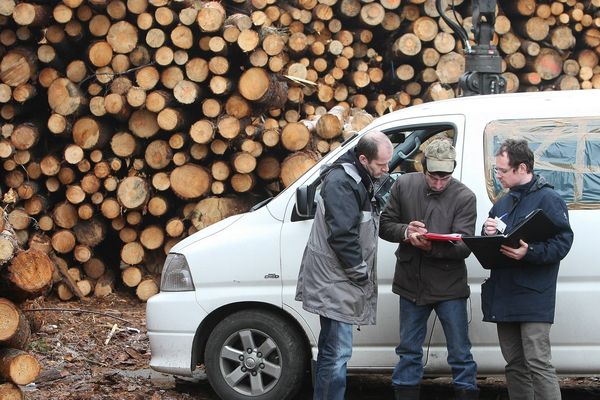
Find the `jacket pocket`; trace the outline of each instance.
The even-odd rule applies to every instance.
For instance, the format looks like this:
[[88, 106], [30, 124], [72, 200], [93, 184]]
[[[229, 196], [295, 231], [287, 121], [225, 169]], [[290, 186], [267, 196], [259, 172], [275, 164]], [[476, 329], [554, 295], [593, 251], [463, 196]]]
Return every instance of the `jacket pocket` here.
[[494, 287], [492, 283], [488, 278], [481, 284], [481, 307], [483, 315], [485, 320], [493, 319], [492, 313], [494, 293]]
[[333, 281], [340, 281], [347, 280], [348, 276], [342, 268], [340, 262], [336, 256], [319, 250], [315, 248], [311, 248], [312, 255], [310, 263], [314, 264], [311, 269], [315, 279], [319, 282], [325, 283]]
[[467, 295], [468, 291], [467, 276], [465, 267], [463, 263], [449, 262], [446, 260], [435, 260], [431, 262], [426, 262], [423, 258], [422, 269], [422, 279], [426, 282], [425, 286], [430, 288], [428, 290], [431, 295], [442, 295], [451, 297]]
[[365, 309], [366, 300], [368, 296], [369, 286], [373, 285], [369, 282], [362, 287], [347, 280], [345, 281], [332, 282], [324, 293], [324, 302], [327, 306], [326, 307], [334, 313], [355, 317], [361, 317]]
[[516, 286], [534, 291], [538, 293], [542, 293], [552, 287], [555, 281], [553, 274], [548, 271], [539, 272], [530, 270], [534, 268], [537, 269], [537, 267], [531, 267], [526, 267], [513, 275], [513, 281]]

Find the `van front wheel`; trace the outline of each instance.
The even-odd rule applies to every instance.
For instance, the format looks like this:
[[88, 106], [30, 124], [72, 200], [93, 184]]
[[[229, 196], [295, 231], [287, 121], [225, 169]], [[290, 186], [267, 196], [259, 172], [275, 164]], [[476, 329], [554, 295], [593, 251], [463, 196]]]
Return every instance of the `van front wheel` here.
[[255, 310], [233, 313], [221, 321], [215, 328], [209, 337], [206, 346], [205, 359], [206, 371], [210, 384], [221, 398], [235, 400], [239, 399], [274, 400], [291, 399], [301, 388], [306, 369], [307, 353], [303, 345], [303, 340], [295, 328], [282, 318], [271, 312]]

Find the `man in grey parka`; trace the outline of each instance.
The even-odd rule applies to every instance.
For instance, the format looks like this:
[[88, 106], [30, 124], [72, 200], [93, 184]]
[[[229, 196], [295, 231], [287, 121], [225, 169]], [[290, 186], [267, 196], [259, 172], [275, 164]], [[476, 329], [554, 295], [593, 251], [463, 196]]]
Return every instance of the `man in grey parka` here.
[[346, 386], [346, 365], [352, 354], [352, 326], [375, 324], [377, 293], [375, 268], [379, 218], [379, 212], [374, 196], [374, 181], [386, 174], [393, 150], [392, 144], [384, 133], [373, 131], [363, 136], [355, 147], [321, 172], [322, 185], [314, 222], [301, 264], [298, 280], [296, 300], [302, 301], [304, 310], [320, 315], [321, 329], [318, 342], [318, 351], [313, 400], [343, 400]]

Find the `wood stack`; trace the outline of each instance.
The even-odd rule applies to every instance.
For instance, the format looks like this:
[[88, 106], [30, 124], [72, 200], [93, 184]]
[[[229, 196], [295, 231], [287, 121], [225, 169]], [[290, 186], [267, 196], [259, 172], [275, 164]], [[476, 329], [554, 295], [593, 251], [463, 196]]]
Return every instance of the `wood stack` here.
[[[64, 0], [56, 2], [7, 0], [0, 3], [0, 158], [2, 162], [4, 202], [19, 245], [49, 254], [64, 278], [55, 287], [61, 298], [109, 295], [117, 284], [134, 289], [142, 300], [159, 290], [157, 279], [165, 254], [178, 240], [219, 219], [243, 211], [266, 196], [271, 196], [290, 184], [352, 132], [360, 130], [376, 116], [411, 105], [456, 96], [456, 83], [464, 70], [463, 48], [436, 10], [435, 0], [293, 0], [233, 0], [226, 2], [185, 0]], [[509, 91], [600, 88], [600, 1], [557, 0], [553, 1], [517, 0], [500, 4], [493, 38], [501, 53]], [[470, 30], [471, 1], [452, 0], [445, 13]]]
[[40, 373], [41, 367], [37, 359], [26, 351], [29, 343], [32, 329], [29, 321], [22, 310], [20, 303], [25, 300], [46, 294], [50, 289], [55, 278], [55, 273], [52, 261], [46, 254], [36, 249], [23, 250], [19, 248], [14, 232], [3, 210], [0, 210], [0, 219], [3, 225], [0, 235], [0, 294], [0, 343], [0, 399], [23, 399], [24, 397], [18, 385], [26, 385], [34, 381]]

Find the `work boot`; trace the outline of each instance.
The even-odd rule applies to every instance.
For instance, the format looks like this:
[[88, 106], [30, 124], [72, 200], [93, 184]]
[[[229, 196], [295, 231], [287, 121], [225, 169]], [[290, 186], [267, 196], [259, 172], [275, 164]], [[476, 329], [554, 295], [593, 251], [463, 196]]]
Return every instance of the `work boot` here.
[[479, 398], [479, 389], [469, 389], [471, 390], [463, 389], [458, 389], [456, 390], [455, 391], [455, 400], [478, 400]]
[[394, 386], [394, 400], [419, 400], [420, 394], [420, 386], [416, 385], [417, 386]]

